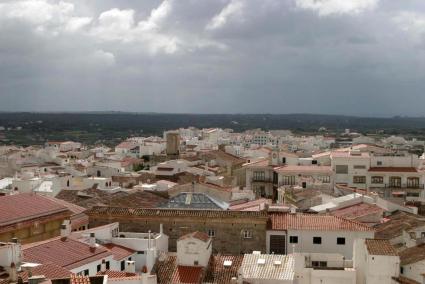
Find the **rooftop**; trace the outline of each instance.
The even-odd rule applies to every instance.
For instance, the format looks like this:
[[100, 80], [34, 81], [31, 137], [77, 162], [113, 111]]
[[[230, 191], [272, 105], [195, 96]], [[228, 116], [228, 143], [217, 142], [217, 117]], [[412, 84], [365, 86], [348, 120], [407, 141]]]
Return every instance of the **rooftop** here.
[[48, 198], [39, 195], [28, 193], [23, 193], [19, 194], [3, 196], [0, 196], [0, 226], [10, 225], [18, 222], [41, 217], [47, 216], [52, 214], [59, 213], [68, 212], [68, 208], [63, 205], [57, 203]]
[[408, 248], [400, 252], [400, 259], [401, 265], [406, 265], [418, 262], [424, 260], [425, 260], [425, 244], [422, 244], [417, 246]]
[[195, 232], [193, 232], [182, 236], [177, 240], [182, 240], [190, 238], [194, 238], [200, 240], [204, 242], [208, 242], [210, 239], [210, 238], [207, 233], [197, 231]]
[[394, 256], [398, 256], [398, 253], [388, 240], [382, 239], [365, 239], [365, 244], [368, 251], [370, 255], [377, 255]]
[[270, 218], [269, 229], [272, 230], [318, 230], [341, 231], [373, 231], [373, 229], [361, 223], [354, 221], [335, 216], [321, 215], [312, 214], [274, 213], [269, 213]]
[[425, 226], [425, 217], [401, 211], [397, 211], [391, 215], [386, 218], [389, 220], [384, 223], [376, 225], [375, 228], [376, 232], [375, 236], [376, 238], [389, 239], [396, 238], [397, 236], [401, 236], [403, 231], [407, 231], [416, 227]]
[[244, 279], [262, 279], [285, 280], [294, 280], [294, 265], [295, 261], [292, 255], [259, 254], [245, 254], [241, 265], [240, 272], [243, 276]]
[[100, 260], [113, 254], [110, 251], [100, 245], [93, 249], [88, 244], [69, 238], [54, 238], [49, 240], [30, 244], [23, 246], [23, 260], [26, 262], [31, 262], [44, 264], [47, 263], [54, 263], [59, 266], [70, 270], [92, 262], [98, 260]]
[[222, 201], [217, 200], [207, 195], [208, 194], [201, 193], [183, 192], [171, 198], [166, 202], [159, 204], [158, 207], [163, 208], [182, 208], [205, 209], [219, 209], [223, 210], [227, 209], [229, 205]]

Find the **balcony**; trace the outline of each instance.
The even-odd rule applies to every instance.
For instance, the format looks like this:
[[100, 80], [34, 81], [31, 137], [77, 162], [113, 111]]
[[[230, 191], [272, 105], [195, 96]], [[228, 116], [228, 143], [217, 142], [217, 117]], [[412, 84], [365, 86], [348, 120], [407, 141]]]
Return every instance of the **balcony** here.
[[393, 184], [389, 183], [391, 184], [384, 184], [384, 188], [388, 188], [395, 189], [393, 188], [402, 189], [424, 189], [424, 184]]
[[253, 177], [251, 180], [252, 183], [273, 183], [273, 178], [257, 177]]

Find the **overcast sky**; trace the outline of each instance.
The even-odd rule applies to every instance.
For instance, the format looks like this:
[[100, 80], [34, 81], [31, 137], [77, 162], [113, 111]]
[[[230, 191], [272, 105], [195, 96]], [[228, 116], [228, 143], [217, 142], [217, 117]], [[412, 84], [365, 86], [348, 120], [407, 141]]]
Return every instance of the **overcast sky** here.
[[382, 116], [402, 115], [421, 116], [425, 114], [425, 0], [161, 0], [82, 0], [74, 1], [12, 0], [0, 2], [0, 111], [66, 111], [111, 110], [146, 112], [245, 113], [313, 113]]

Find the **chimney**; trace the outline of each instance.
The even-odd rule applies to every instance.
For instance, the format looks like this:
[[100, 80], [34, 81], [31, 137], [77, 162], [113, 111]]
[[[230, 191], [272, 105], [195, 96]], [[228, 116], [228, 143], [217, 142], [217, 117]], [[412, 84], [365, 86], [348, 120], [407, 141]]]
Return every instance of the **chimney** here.
[[89, 244], [91, 248], [95, 249], [96, 247], [96, 242], [95, 233], [91, 232], [93, 233], [90, 233]]
[[71, 231], [70, 220], [64, 220], [61, 226], [60, 232], [61, 236], [61, 238], [66, 238], [70, 235]]
[[101, 265], [101, 271], [102, 273], [106, 272], [106, 262], [103, 258]]
[[135, 273], [135, 262], [133, 261], [126, 261], [126, 272], [129, 273]]
[[11, 282], [16, 282], [18, 281], [18, 277], [17, 268], [14, 262], [13, 261], [10, 265], [10, 270], [9, 277]]

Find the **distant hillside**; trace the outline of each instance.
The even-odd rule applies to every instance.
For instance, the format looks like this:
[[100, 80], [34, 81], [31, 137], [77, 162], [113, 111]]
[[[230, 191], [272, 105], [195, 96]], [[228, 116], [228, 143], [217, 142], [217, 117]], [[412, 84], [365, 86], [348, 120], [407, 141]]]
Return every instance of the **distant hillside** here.
[[339, 133], [347, 128], [364, 133], [375, 133], [379, 130], [389, 134], [401, 134], [410, 136], [425, 137], [425, 118], [394, 117], [390, 118], [369, 118], [335, 115], [297, 114], [201, 114], [174, 114], [103, 112], [87, 112], [85, 113], [0, 113], [0, 127], [15, 129], [22, 126], [22, 130], [0, 131], [0, 136], [4, 143], [31, 144], [40, 144], [47, 140], [57, 139], [61, 140], [68, 139], [79, 140], [86, 143], [105, 142], [113, 143], [128, 136], [141, 135], [161, 135], [164, 130], [192, 126], [200, 128], [218, 127], [229, 128], [239, 131], [256, 128], [261, 128], [266, 130], [277, 129], [289, 129], [299, 133], [311, 133], [317, 131], [321, 126], [325, 127], [331, 132]]

